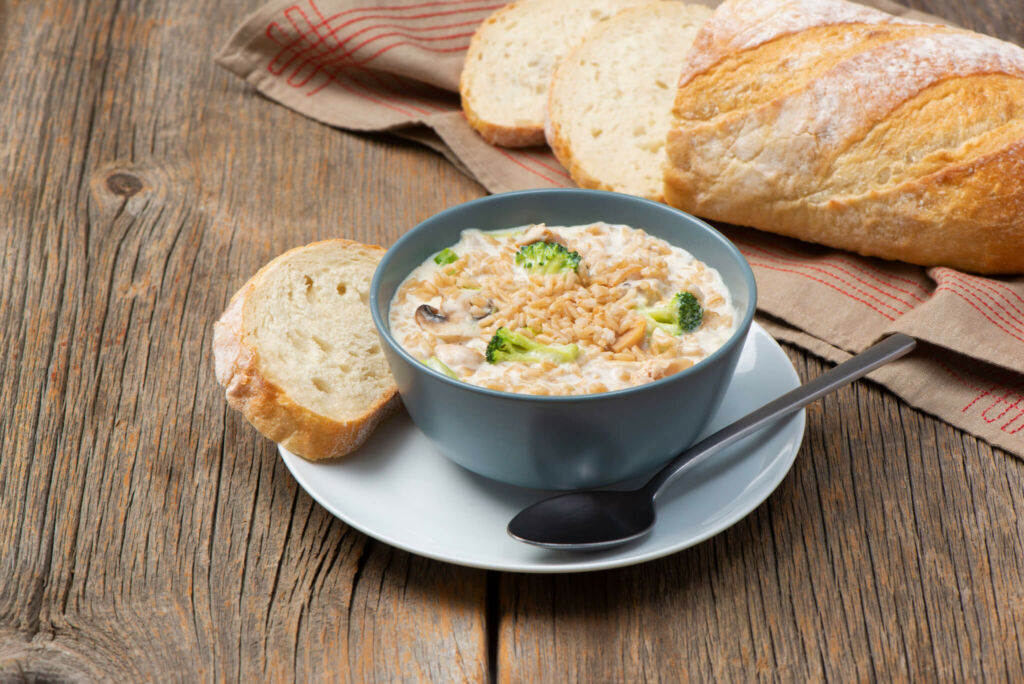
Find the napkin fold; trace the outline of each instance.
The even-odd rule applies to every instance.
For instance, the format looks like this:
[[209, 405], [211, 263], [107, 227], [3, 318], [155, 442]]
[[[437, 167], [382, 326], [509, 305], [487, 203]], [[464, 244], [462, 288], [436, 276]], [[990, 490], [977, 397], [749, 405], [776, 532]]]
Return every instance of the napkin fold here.
[[[740, 249], [752, 265], [759, 289], [760, 320], [774, 336], [832, 361], [842, 361], [891, 332], [904, 332], [923, 342], [913, 354], [870, 375], [908, 403], [1017, 456], [1024, 457], [1024, 277], [1002, 278], [983, 277], [946, 268], [925, 268], [855, 255], [747, 228], [716, 224]], [[304, 115], [335, 127], [356, 131], [387, 131], [433, 148], [491, 192], [575, 185], [548, 148], [505, 149], [488, 145], [470, 127], [461, 112], [457, 90], [464, 55], [477, 25], [506, 2], [459, 0], [273, 0], [245, 19], [216, 58], [217, 62], [251, 84], [257, 91]], [[863, 4], [915, 20], [939, 22], [943, 20], [885, 0], [868, 0]]]

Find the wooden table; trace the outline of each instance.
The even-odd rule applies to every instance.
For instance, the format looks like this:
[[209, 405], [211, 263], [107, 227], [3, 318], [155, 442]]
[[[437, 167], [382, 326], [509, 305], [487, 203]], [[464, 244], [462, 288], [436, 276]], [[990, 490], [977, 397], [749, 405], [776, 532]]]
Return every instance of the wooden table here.
[[[289, 247], [336, 235], [389, 244], [416, 221], [484, 193], [433, 152], [385, 137], [352, 135], [325, 127], [266, 100], [213, 64], [212, 55], [257, 0], [8, 0], [0, 12], [0, 369], [0, 680], [307, 679], [477, 681], [793, 680], [1024, 679], [1024, 463], [903, 404], [877, 387], [859, 382], [809, 409], [806, 437], [795, 467], [768, 501], [738, 525], [697, 547], [639, 567], [577, 575], [536, 576], [474, 570], [416, 557], [369, 538], [330, 516], [295, 484], [271, 444], [228, 408], [212, 374], [211, 327], [231, 295], [257, 267]], [[915, 0], [915, 7], [1024, 44], [1021, 0]], [[827, 366], [796, 348], [786, 348], [802, 378], [813, 377]]]

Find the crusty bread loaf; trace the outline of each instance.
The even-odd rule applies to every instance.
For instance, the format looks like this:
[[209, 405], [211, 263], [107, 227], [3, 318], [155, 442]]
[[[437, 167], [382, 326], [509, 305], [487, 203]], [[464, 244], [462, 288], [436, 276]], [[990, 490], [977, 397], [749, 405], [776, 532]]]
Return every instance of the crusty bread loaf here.
[[544, 144], [544, 116], [550, 79], [559, 60], [597, 23], [628, 7], [648, 3], [652, 0], [518, 0], [498, 10], [482, 23], [475, 33], [469, 46], [460, 80], [462, 106], [468, 121], [487, 142], [509, 148]]
[[665, 176], [665, 199], [674, 206], [707, 218], [755, 227], [856, 252], [928, 266], [941, 265], [984, 273], [1024, 273], [1024, 49], [980, 34], [903, 20], [840, 0], [726, 0], [699, 32], [680, 81], [674, 112], [675, 123], [667, 138], [669, 161]]
[[381, 349], [368, 306], [370, 281], [384, 249], [341, 239], [313, 243], [284, 253], [263, 267], [235, 294], [221, 319], [215, 324], [214, 347], [216, 378], [226, 389], [227, 401], [250, 421], [262, 435], [311, 460], [346, 455], [363, 443], [380, 420], [397, 404], [397, 389]]
[[624, 10], [596, 27], [560, 62], [551, 81], [545, 130], [547, 141], [579, 187], [617, 191], [662, 201], [666, 135], [670, 127], [677, 82], [694, 36], [712, 11], [706, 6], [678, 2], [658, 2]]

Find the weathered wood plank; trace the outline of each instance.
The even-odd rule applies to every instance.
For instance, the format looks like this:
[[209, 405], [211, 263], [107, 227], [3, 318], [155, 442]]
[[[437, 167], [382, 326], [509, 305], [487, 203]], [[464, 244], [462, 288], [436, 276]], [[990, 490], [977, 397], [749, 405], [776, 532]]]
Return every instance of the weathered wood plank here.
[[[3, 225], [0, 288], [0, 532], [0, 681], [12, 676], [131, 680], [291, 678], [481, 680], [486, 672], [485, 574], [419, 559], [374, 542], [334, 519], [298, 488], [270, 445], [227, 408], [212, 373], [210, 328], [234, 290], [267, 259], [293, 245], [337, 235], [389, 243], [417, 220], [483, 192], [434, 154], [409, 145], [341, 134], [273, 105], [215, 66], [211, 55], [240, 17], [260, 3], [79, 1], [8, 2], [3, 9], [0, 85], [11, 96], [0, 103], [0, 221]], [[412, 194], [407, 181], [411, 177], [434, 180]]]
[[[1024, 466], [933, 419], [905, 407], [883, 391], [863, 384], [842, 390], [808, 410], [807, 438], [792, 472], [768, 501], [746, 520], [702, 545], [644, 566], [593, 574], [549, 577], [508, 575], [502, 578], [498, 674], [500, 681], [635, 681], [784, 679], [788, 680], [977, 680], [986, 675], [1013, 680], [1024, 677], [1024, 584], [1020, 558], [1024, 557]], [[802, 377], [814, 377], [826, 367], [791, 351]]]

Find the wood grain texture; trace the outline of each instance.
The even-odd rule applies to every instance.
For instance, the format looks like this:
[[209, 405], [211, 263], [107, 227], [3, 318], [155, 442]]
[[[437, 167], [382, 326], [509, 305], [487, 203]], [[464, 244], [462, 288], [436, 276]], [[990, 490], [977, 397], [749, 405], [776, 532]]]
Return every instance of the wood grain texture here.
[[[236, 22], [259, 2], [26, 1], [3, 4], [0, 85], [9, 96], [0, 101], [0, 226], [0, 380], [0, 680], [26, 678], [90, 680], [305, 679], [479, 681], [487, 665], [484, 626], [485, 574], [417, 558], [372, 541], [334, 519], [297, 488], [271, 445], [228, 409], [212, 375], [211, 327], [232, 293], [264, 262], [289, 247], [335, 235], [388, 244], [410, 224], [482, 191], [433, 153], [390, 141], [343, 135], [269, 103], [213, 64], [212, 54]], [[411, 202], [407, 177], [429, 177]]]
[[[263, 0], [11, 0], [0, 9], [0, 195], [0, 671], [0, 680], [131, 680], [566, 681], [1024, 679], [1024, 465], [862, 383], [841, 391], [809, 410], [807, 436], [794, 470], [766, 503], [738, 525], [698, 547], [639, 567], [582, 575], [530, 576], [475, 571], [419, 558], [371, 540], [330, 516], [295, 485], [273, 448], [226, 406], [212, 373], [211, 326], [231, 295], [260, 265], [289, 247], [336, 235], [388, 245], [409, 226], [445, 207], [484, 194], [438, 155], [389, 138], [350, 135], [321, 126], [264, 99], [214, 65], [212, 55], [236, 23]], [[912, 5], [970, 27], [1024, 43], [1018, 0], [923, 0]], [[788, 349], [802, 378], [818, 375], [826, 367], [801, 351]]]
[[[980, 681], [985, 678], [1018, 681], [1024, 676], [1024, 586], [1021, 563], [1024, 554], [1024, 530], [1020, 514], [1024, 497], [1021, 463], [904, 406], [887, 394], [863, 383], [830, 396], [808, 410], [807, 438], [792, 472], [769, 500], [744, 521], [706, 543], [668, 558], [637, 567], [579, 576], [504, 576], [502, 582], [499, 681], [547, 681], [565, 676], [570, 681], [746, 681], [757, 679], [792, 681]], [[791, 351], [801, 377], [814, 377], [828, 367]]]

